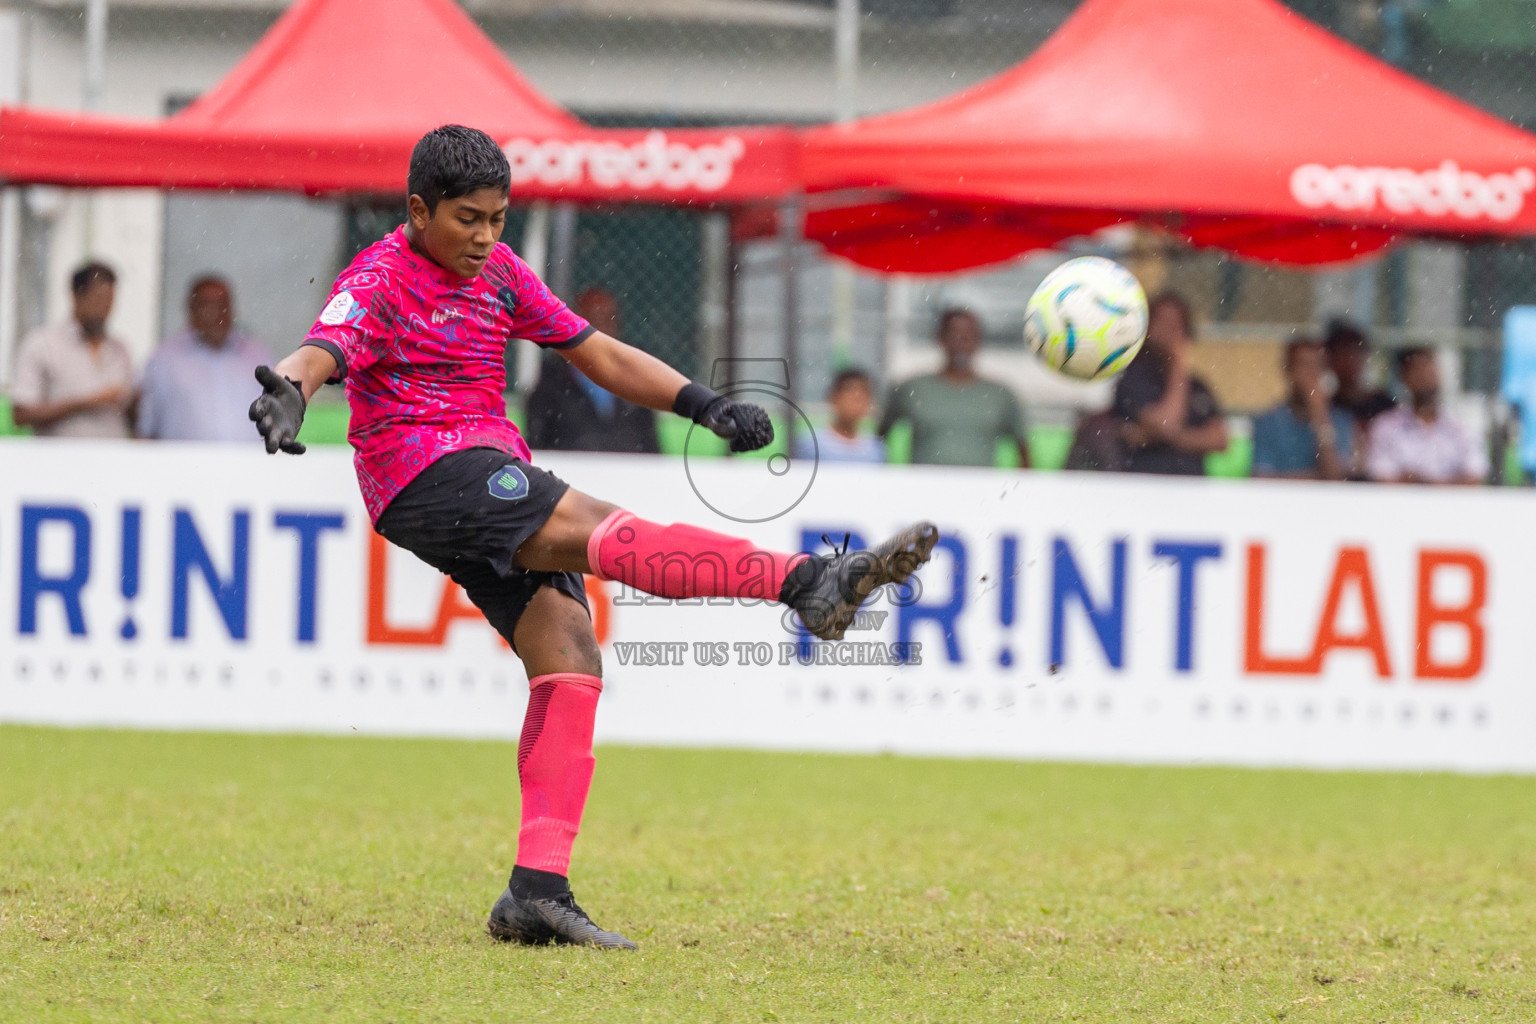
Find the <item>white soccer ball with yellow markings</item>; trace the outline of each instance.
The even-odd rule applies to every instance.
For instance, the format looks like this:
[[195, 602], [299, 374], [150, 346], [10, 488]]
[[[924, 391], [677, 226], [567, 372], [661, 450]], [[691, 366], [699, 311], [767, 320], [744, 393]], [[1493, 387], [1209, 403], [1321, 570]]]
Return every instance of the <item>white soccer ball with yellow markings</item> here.
[[1026, 307], [1024, 335], [1028, 348], [1053, 369], [1082, 380], [1106, 379], [1122, 371], [1140, 350], [1149, 323], [1146, 296], [1137, 279], [1121, 265], [1106, 258], [1090, 256], [1071, 259], [1048, 274], [1032, 295]]

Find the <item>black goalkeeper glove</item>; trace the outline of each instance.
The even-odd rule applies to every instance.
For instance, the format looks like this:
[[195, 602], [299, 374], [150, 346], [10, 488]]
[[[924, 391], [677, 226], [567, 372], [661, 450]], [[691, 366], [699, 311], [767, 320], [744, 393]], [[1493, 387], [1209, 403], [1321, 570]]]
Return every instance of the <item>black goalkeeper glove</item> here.
[[249, 410], [249, 416], [265, 440], [266, 450], [270, 455], [280, 450], [296, 455], [304, 454], [307, 447], [296, 439], [301, 426], [306, 408], [306, 402], [298, 383], [279, 375], [268, 366], [262, 365], [255, 370], [256, 380], [263, 386], [263, 394], [252, 403]]
[[745, 452], [760, 449], [771, 443], [775, 435], [770, 419], [765, 411], [757, 405], [739, 402], [718, 394], [698, 383], [689, 383], [679, 393], [674, 401], [673, 411], [688, 418], [730, 442], [730, 451]]

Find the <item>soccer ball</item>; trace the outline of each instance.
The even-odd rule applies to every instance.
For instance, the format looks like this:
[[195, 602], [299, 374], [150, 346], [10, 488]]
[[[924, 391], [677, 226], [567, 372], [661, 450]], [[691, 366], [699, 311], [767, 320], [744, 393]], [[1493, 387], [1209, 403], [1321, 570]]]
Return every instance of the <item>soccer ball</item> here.
[[1093, 256], [1071, 259], [1047, 275], [1032, 295], [1026, 307], [1024, 338], [1029, 349], [1055, 370], [1082, 380], [1104, 379], [1122, 371], [1139, 352], [1148, 328], [1148, 309], [1144, 291], [1134, 276], [1117, 262]]

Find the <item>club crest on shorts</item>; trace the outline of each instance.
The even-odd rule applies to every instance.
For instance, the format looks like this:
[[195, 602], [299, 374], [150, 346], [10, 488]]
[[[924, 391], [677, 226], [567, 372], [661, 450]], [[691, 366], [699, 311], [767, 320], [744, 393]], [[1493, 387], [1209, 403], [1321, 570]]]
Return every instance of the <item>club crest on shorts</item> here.
[[527, 496], [529, 492], [529, 483], [524, 473], [517, 466], [507, 465], [494, 472], [488, 482], [489, 492], [493, 497], [503, 500], [516, 500]]

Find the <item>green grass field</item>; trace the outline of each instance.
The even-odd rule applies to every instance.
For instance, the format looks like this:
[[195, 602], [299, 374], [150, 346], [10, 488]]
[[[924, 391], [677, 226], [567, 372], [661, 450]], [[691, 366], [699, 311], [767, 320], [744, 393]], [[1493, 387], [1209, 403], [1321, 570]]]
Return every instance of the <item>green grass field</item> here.
[[639, 954], [498, 946], [481, 929], [513, 856], [518, 815], [512, 744], [78, 731], [0, 727], [0, 1018], [9, 1021], [677, 1021], [1533, 1021], [1536, 1013], [1536, 779], [1130, 768], [601, 748], [597, 781], [574, 866], [577, 896], [599, 921], [640, 941]]

